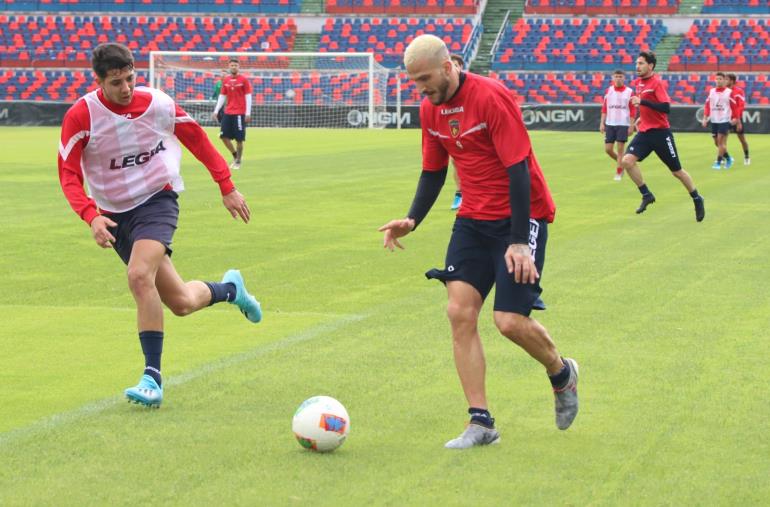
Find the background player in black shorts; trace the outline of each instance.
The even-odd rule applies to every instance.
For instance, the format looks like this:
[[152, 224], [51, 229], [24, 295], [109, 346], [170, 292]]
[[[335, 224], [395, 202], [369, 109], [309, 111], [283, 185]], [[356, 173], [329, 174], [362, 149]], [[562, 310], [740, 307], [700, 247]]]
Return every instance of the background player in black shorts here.
[[637, 162], [644, 160], [653, 150], [669, 169], [673, 175], [682, 182], [694, 201], [696, 219], [699, 223], [705, 216], [704, 198], [699, 194], [689, 174], [682, 168], [668, 119], [670, 108], [670, 99], [663, 83], [654, 72], [656, 58], [654, 52], [641, 52], [636, 61], [636, 70], [638, 77], [632, 84], [636, 94], [632, 98], [632, 104], [639, 108], [638, 134], [633, 139], [622, 160], [622, 165], [642, 195], [642, 201], [635, 213], [643, 213], [649, 205], [655, 202], [655, 198], [645, 183]]

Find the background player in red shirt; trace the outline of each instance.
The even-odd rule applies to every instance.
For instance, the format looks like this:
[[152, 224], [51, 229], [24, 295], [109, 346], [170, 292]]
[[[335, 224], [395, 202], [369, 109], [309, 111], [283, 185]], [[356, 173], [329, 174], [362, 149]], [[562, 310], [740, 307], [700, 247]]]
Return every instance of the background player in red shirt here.
[[744, 154], [744, 165], [750, 165], [749, 146], [746, 140], [745, 135], [744, 126], [742, 122], [742, 116], [745, 109], [746, 101], [745, 92], [742, 87], [737, 86], [737, 75], [730, 73], [726, 74], [727, 80], [727, 86], [732, 89], [732, 95], [736, 102], [737, 110], [737, 116], [736, 123], [731, 126], [731, 132], [736, 133], [742, 146]]
[[[232, 58], [229, 63], [229, 69], [230, 75], [223, 78], [220, 94], [212, 116], [216, 119], [221, 108], [225, 106], [224, 113], [221, 123], [220, 137], [227, 148], [233, 155], [234, 159], [230, 166], [231, 169], [240, 169], [242, 161], [243, 145], [246, 133], [246, 126], [250, 119], [252, 100], [252, 88], [249, 80], [239, 73], [239, 62], [236, 58]], [[236, 140], [236, 148], [232, 144], [232, 140]]]
[[652, 51], [642, 51], [636, 61], [636, 71], [638, 78], [632, 83], [635, 93], [632, 99], [632, 104], [639, 109], [638, 132], [630, 144], [622, 160], [622, 165], [642, 195], [642, 201], [635, 213], [643, 213], [649, 205], [655, 202], [655, 198], [645, 183], [637, 162], [643, 160], [654, 151], [660, 160], [664, 162], [671, 172], [686, 188], [694, 202], [696, 221], [701, 222], [705, 216], [704, 198], [699, 194], [690, 176], [682, 167], [668, 119], [670, 108], [670, 99], [663, 83], [655, 73], [656, 57]]
[[455, 162], [464, 195], [447, 249], [445, 270], [431, 269], [425, 276], [445, 282], [449, 299], [447, 311], [452, 330], [455, 365], [469, 406], [470, 424], [459, 437], [446, 443], [447, 448], [461, 449], [499, 442], [499, 436], [488, 408], [485, 390], [485, 360], [478, 329], [478, 318], [485, 298], [495, 285], [494, 320], [499, 332], [521, 347], [546, 368], [555, 397], [556, 425], [563, 430], [570, 426], [578, 411], [577, 385], [578, 367], [574, 359], [562, 359], [546, 329], [529, 316], [541, 292], [539, 276], [543, 269], [548, 223], [554, 220], [555, 207], [541, 170], [534, 156], [520, 110], [509, 90], [500, 82], [469, 73], [462, 73], [451, 61], [444, 41], [432, 35], [421, 35], [413, 40], [405, 52], [404, 60], [408, 75], [424, 97], [420, 109], [422, 132], [423, 169], [412, 205], [406, 218], [393, 220], [382, 226], [386, 249], [403, 248], [399, 239], [413, 231], [425, 217], [438, 196], [446, 178], [449, 156]]
[[[171, 241], [177, 225], [178, 211], [177, 194], [183, 187], [179, 174], [180, 142], [204, 164], [220, 187], [225, 207], [233, 217], [248, 222], [251, 214], [244, 198], [234, 187], [226, 163], [198, 124], [169, 97], [160, 91], [142, 87], [135, 89], [134, 59], [129, 49], [119, 44], [109, 43], [95, 47], [91, 63], [100, 88], [77, 101], [64, 116], [58, 160], [60, 182], [64, 193], [72, 208], [90, 227], [95, 242], [102, 248], [113, 248], [127, 266], [128, 285], [136, 302], [139, 338], [145, 358], [145, 369], [138, 385], [124, 391], [129, 400], [156, 408], [162, 401], [161, 357], [163, 345], [163, 303], [176, 315], [187, 315], [218, 302], [227, 301], [238, 306], [252, 322], [261, 320], [260, 304], [246, 290], [240, 272], [228, 270], [222, 282], [183, 281], [171, 261]], [[84, 179], [88, 182], [91, 196], [87, 195], [83, 187]], [[112, 203], [112, 209], [106, 208], [103, 203]]]

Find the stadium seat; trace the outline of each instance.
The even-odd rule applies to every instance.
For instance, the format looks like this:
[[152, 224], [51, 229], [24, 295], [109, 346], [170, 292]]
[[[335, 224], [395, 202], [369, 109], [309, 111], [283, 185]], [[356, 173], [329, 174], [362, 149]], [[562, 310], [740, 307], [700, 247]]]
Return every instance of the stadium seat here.
[[667, 31], [661, 20], [650, 21], [642, 19], [554, 18], [521, 18], [504, 26], [500, 41], [492, 61], [492, 68], [496, 70], [515, 69], [540, 70], [560, 69], [565, 70], [605, 70], [631, 65], [639, 50], [654, 49]]
[[11, 15], [0, 21], [0, 64], [5, 67], [17, 66], [66, 67], [72, 66], [89, 67], [90, 50], [100, 43], [107, 41], [106, 33], [113, 33], [113, 40], [123, 43], [134, 50], [138, 68], [147, 65], [149, 50], [197, 51], [292, 51], [297, 28], [293, 18], [205, 17], [103, 16], [77, 15], [73, 16]]
[[141, 12], [154, 13], [159, 12], [178, 13], [182, 12], [199, 13], [226, 13], [239, 15], [261, 13], [266, 14], [301, 13], [302, 0], [139, 0], [4, 0], [0, 5], [0, 10], [19, 12], [95, 12]]
[[524, 12], [528, 14], [568, 14], [573, 15], [577, 14], [600, 15], [617, 14], [621, 15], [642, 14], [675, 14], [679, 8], [680, 0], [643, 0], [639, 1], [619, 0], [529, 0], [526, 4]]
[[711, 19], [696, 19], [680, 43], [679, 47], [669, 63], [669, 71], [709, 71], [724, 70], [747, 71], [770, 71], [770, 24], [767, 18], [727, 19], [709, 18]]
[[475, 14], [479, 6], [479, 0], [356, 0], [325, 0], [325, 12], [333, 14], [388, 14], [392, 15], [417, 14], [438, 14], [467, 15]]

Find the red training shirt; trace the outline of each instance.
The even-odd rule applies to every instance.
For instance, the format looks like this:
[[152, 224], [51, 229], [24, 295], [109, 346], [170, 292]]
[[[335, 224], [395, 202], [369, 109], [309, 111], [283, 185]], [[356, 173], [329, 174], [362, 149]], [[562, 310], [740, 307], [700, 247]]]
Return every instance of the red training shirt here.
[[[68, 110], [63, 119], [58, 159], [59, 177], [64, 194], [74, 211], [88, 224], [100, 213], [93, 199], [87, 196], [84, 187], [84, 177], [81, 161], [82, 152], [89, 140], [90, 116], [85, 100], [81, 98]], [[235, 187], [231, 180], [231, 174], [226, 162], [214, 147], [203, 129], [180, 107], [176, 104], [176, 119], [174, 133], [181, 143], [201, 162], [206, 166], [213, 178], [219, 185], [222, 196], [230, 193]], [[108, 109], [117, 114], [135, 118], [141, 116], [151, 103], [152, 94], [142, 91], [135, 91], [130, 104], [123, 106], [107, 101], [104, 97], [102, 91], [98, 89], [98, 98]], [[67, 159], [62, 158], [62, 153], [67, 153]]]
[[[670, 103], [671, 101], [663, 82], [655, 73], [647, 78], [638, 78], [631, 83], [635, 90], [635, 95], [642, 100], [646, 100], [653, 103]], [[665, 129], [670, 128], [670, 125], [667, 114], [655, 110], [649, 107], [640, 104], [639, 109], [639, 115], [641, 120], [638, 127], [639, 132], [644, 132], [651, 129]]]
[[252, 88], [249, 80], [241, 74], [234, 76], [230, 75], [222, 79], [221, 95], [227, 96], [227, 100], [224, 113], [231, 115], [242, 115], [246, 114], [246, 95], [252, 93]]
[[736, 107], [735, 116], [738, 119], [742, 119], [742, 114], [745, 109], [746, 104], [745, 97], [745, 92], [741, 87], [737, 86], [732, 86], [731, 88], [732, 92], [731, 96], [734, 98]]
[[555, 206], [541, 169], [534, 155], [520, 109], [510, 91], [501, 82], [467, 72], [460, 88], [448, 102], [435, 106], [425, 97], [420, 106], [422, 137], [423, 170], [437, 171], [447, 167], [449, 155], [453, 159], [461, 184], [463, 199], [457, 216], [481, 220], [495, 220], [507, 218], [511, 216], [508, 167], [527, 159], [530, 176], [530, 218], [554, 221]]

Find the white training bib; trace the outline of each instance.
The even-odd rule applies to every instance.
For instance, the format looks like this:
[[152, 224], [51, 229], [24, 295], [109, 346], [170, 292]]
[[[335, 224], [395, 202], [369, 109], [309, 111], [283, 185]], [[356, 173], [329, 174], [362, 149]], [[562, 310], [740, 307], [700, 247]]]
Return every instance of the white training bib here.
[[90, 116], [90, 138], [82, 156], [82, 167], [90, 194], [101, 209], [114, 212], [123, 212], [133, 209], [170, 184], [175, 191], [181, 192], [184, 188], [180, 173], [181, 145], [174, 134], [175, 116], [175, 105], [173, 100], [161, 91], [145, 87], [137, 87], [136, 91], [151, 92], [152, 100], [146, 111], [134, 119], [110, 111], [99, 99], [95, 90], [84, 96]]
[[710, 109], [709, 121], [713, 123], [726, 123], [730, 122], [732, 116], [731, 103], [730, 105], [732, 90], [729, 88], [725, 88], [720, 92], [715, 88], [711, 88], [709, 92], [708, 101], [709, 101]]
[[605, 124], [611, 126], [630, 126], [630, 108], [629, 104], [632, 93], [631, 88], [625, 87], [623, 91], [617, 91], [614, 86], [610, 86], [605, 94], [606, 112]]

